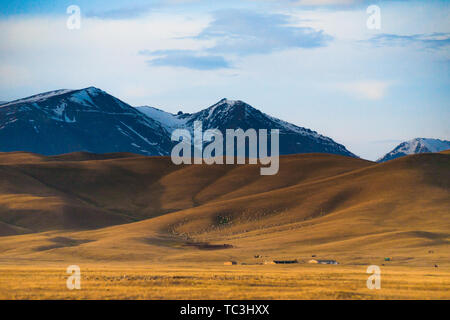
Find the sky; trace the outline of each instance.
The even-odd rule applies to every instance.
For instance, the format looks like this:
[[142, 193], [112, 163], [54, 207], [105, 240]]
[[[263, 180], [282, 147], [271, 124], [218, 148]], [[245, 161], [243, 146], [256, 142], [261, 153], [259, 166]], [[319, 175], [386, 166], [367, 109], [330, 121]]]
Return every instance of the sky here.
[[[8, 101], [47, 91], [64, 88], [74, 89], [95, 86], [134, 106], [149, 105], [171, 112], [197, 112], [224, 98], [242, 100], [266, 113], [330, 137], [364, 159], [376, 160], [402, 141], [418, 137], [450, 139], [450, 1], [304, 0], [267, 0], [213, 1], [209, 0], [99, 1], [44, 1], [11, 0], [0, 2], [0, 101]], [[74, 11], [67, 8], [75, 4], [80, 10], [80, 28], [75, 28]]]

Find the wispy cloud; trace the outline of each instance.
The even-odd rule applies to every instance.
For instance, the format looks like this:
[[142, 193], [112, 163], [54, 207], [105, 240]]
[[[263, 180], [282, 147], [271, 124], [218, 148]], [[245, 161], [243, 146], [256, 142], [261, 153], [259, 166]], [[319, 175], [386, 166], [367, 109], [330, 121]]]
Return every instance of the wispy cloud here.
[[142, 51], [141, 54], [145, 54], [156, 58], [149, 61], [149, 65], [156, 66], [167, 65], [202, 70], [208, 70], [231, 67], [230, 59], [257, 54], [268, 54], [279, 51], [300, 48], [308, 49], [326, 46], [333, 38], [322, 31], [308, 27], [294, 25], [300, 21], [293, 21], [291, 15], [258, 13], [245, 10], [230, 9], [213, 12], [213, 21], [198, 34], [188, 38], [212, 44], [198, 51], [186, 50], [176, 50]]
[[292, 0], [290, 1], [293, 2], [298, 5], [313, 6], [317, 6], [336, 5], [349, 5], [361, 2], [361, 0], [296, 0], [292, 1]]
[[346, 83], [342, 83], [335, 86], [340, 90], [350, 95], [360, 99], [377, 100], [382, 99], [386, 94], [389, 87], [390, 83], [381, 81], [369, 80], [365, 81], [361, 81]]
[[321, 30], [316, 30], [309, 27], [295, 26], [290, 16], [282, 14], [265, 14], [244, 10], [230, 9], [218, 11], [214, 13], [214, 19], [195, 39], [216, 40], [216, 45], [209, 49], [210, 52], [223, 53], [229, 53], [237, 55], [262, 54], [293, 48], [313, 48], [325, 46], [332, 40], [332, 37], [326, 34]]
[[373, 4], [374, 0], [249, 0], [252, 1], [256, 1], [269, 3], [271, 2], [275, 2], [279, 5], [282, 5], [291, 7], [293, 6], [304, 7], [308, 9], [319, 9], [323, 8], [332, 9], [343, 9], [341, 8], [347, 9], [358, 6], [361, 4], [367, 3], [369, 2]]
[[151, 11], [151, 9], [155, 7], [155, 5], [150, 5], [138, 5], [107, 10], [99, 11], [101, 10], [95, 11], [88, 11], [84, 16], [91, 18], [110, 19], [114, 20], [125, 19], [130, 19], [139, 17]]
[[450, 33], [433, 33], [431, 34], [420, 34], [408, 35], [386, 34], [380, 34], [372, 37], [369, 41], [377, 46], [403, 46], [414, 45], [419, 46], [425, 48], [438, 49], [450, 45]]
[[145, 50], [140, 52], [140, 54], [156, 57], [146, 62], [152, 66], [163, 66], [182, 67], [199, 70], [212, 70], [226, 68], [230, 68], [231, 66], [229, 62], [224, 57], [216, 55], [203, 55], [191, 50], [167, 50], [149, 51]]

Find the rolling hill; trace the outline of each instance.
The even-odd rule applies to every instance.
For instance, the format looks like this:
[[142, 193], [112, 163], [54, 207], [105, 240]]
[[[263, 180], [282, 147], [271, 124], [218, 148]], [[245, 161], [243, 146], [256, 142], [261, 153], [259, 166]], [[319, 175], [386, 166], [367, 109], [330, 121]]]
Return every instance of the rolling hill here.
[[344, 263], [362, 263], [375, 257], [392, 256], [397, 264], [428, 264], [433, 261], [449, 266], [450, 194], [450, 153], [444, 153], [414, 155], [379, 164], [355, 158], [325, 154], [288, 155], [281, 158], [279, 175], [259, 176], [257, 165], [228, 166], [212, 165], [173, 166], [167, 157], [147, 157], [128, 154], [93, 155], [87, 153], [50, 157], [21, 153], [0, 153], [0, 260], [5, 261], [16, 259], [54, 261], [68, 257], [89, 261], [154, 261], [179, 262], [236, 260], [255, 262], [254, 256], [284, 258], [319, 256], [335, 258]]

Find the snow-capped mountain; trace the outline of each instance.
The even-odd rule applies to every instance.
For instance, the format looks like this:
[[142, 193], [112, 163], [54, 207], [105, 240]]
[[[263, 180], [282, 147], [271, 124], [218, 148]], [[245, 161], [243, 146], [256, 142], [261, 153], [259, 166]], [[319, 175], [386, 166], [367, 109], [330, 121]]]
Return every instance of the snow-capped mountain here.
[[445, 140], [422, 138], [416, 138], [411, 140], [403, 142], [396, 147], [391, 151], [381, 158], [376, 161], [379, 162], [383, 162], [387, 161], [404, 156], [414, 154], [423, 153], [427, 153], [440, 152], [445, 150], [450, 149], [450, 141]]
[[131, 152], [149, 155], [167, 155], [172, 145], [167, 132], [158, 122], [144, 115], [131, 106], [95, 87], [90, 87], [79, 90], [58, 90], [35, 95], [30, 97], [9, 102], [0, 106], [0, 151], [28, 151], [48, 155], [67, 153], [77, 151], [87, 151], [95, 153], [122, 152]]
[[203, 126], [203, 130], [212, 129], [218, 129], [225, 135], [225, 129], [235, 129], [240, 128], [244, 130], [251, 128], [256, 130], [261, 129], [280, 129], [280, 154], [309, 153], [316, 152], [337, 154], [355, 157], [355, 155], [350, 152], [342, 145], [337, 143], [331, 139], [321, 135], [314, 131], [294, 125], [285, 121], [275, 118], [264, 113], [241, 101], [236, 101], [223, 99], [210, 107], [196, 113], [190, 114], [186, 114], [180, 113], [176, 115], [151, 107], [136, 107], [139, 111], [156, 120], [161, 122], [162, 126], [170, 133], [175, 129], [180, 128], [186, 128], [193, 131], [193, 127], [194, 121], [202, 121]]
[[202, 121], [204, 130], [215, 128], [221, 130], [224, 135], [226, 129], [270, 129], [280, 129], [280, 154], [286, 154], [319, 152], [355, 156], [343, 146], [326, 137], [308, 129], [296, 126], [263, 113], [243, 102], [223, 99], [210, 107], [193, 114], [180, 113], [176, 115], [151, 107], [133, 107], [95, 87], [76, 90], [63, 89], [39, 94], [0, 105], [0, 151], [26, 151], [50, 155], [81, 151], [97, 153], [120, 152], [129, 152], [147, 155], [169, 155], [175, 143], [170, 140], [173, 129], [186, 128], [192, 132], [194, 121]]

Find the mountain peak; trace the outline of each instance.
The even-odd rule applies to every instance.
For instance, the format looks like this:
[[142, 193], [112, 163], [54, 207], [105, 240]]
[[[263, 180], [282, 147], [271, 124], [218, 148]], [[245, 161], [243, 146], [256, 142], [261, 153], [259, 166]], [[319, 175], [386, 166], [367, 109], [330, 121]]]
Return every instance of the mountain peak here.
[[87, 87], [83, 89], [78, 90], [80, 91], [84, 91], [89, 93], [92, 94], [96, 95], [101, 93], [105, 93], [104, 91], [96, 87], [92, 86], [88, 87]]
[[419, 145], [419, 144], [426, 147], [432, 152], [437, 152], [444, 151], [440, 149], [446, 146], [447, 141], [438, 139], [426, 138], [415, 138], [409, 141], [408, 140], [408, 144], [414, 144]]
[[427, 138], [413, 138], [415, 139], [408, 140], [401, 143], [391, 151], [381, 158], [376, 161], [379, 162], [383, 162], [387, 161], [404, 156], [413, 154], [424, 153], [431, 153], [440, 152], [445, 150], [450, 149], [450, 141], [437, 139]]
[[89, 87], [75, 90], [64, 89], [47, 92], [22, 99], [0, 106], [0, 151], [28, 151], [43, 154], [58, 154], [79, 151], [88, 151], [96, 153], [115, 152], [130, 152], [151, 155], [165, 155], [172, 144], [166, 131], [161, 127], [160, 123], [144, 115], [126, 103], [95, 87]]
[[232, 106], [236, 104], [237, 103], [243, 103], [242, 101], [238, 100], [231, 100], [227, 98], [224, 98], [222, 99], [217, 103], [215, 104], [217, 105], [221, 104], [219, 105], [226, 104]]
[[225, 98], [222, 99], [205, 110], [211, 109], [215, 109], [217, 107], [233, 107], [238, 104], [247, 105], [247, 104], [242, 101], [238, 100], [232, 100]]
[[227, 129], [241, 129], [245, 130], [252, 129], [276, 129], [280, 130], [280, 154], [306, 153], [317, 152], [337, 154], [356, 157], [353, 153], [349, 152], [344, 146], [337, 143], [330, 138], [321, 135], [316, 132], [309, 129], [300, 127], [268, 115], [240, 100], [232, 100], [224, 98], [211, 106], [196, 113], [175, 115], [150, 107], [137, 107], [137, 109], [149, 117], [161, 123], [164, 128], [170, 133], [177, 128], [185, 128], [193, 132], [194, 122], [198, 121], [202, 122], [203, 130], [212, 129], [219, 129], [224, 135]]
[[203, 110], [209, 112], [208, 118], [210, 118], [213, 114], [217, 116], [217, 115], [221, 114], [238, 113], [247, 113], [260, 112], [259, 110], [253, 107], [247, 103], [241, 100], [233, 100], [224, 98], [219, 101], [213, 105]]

